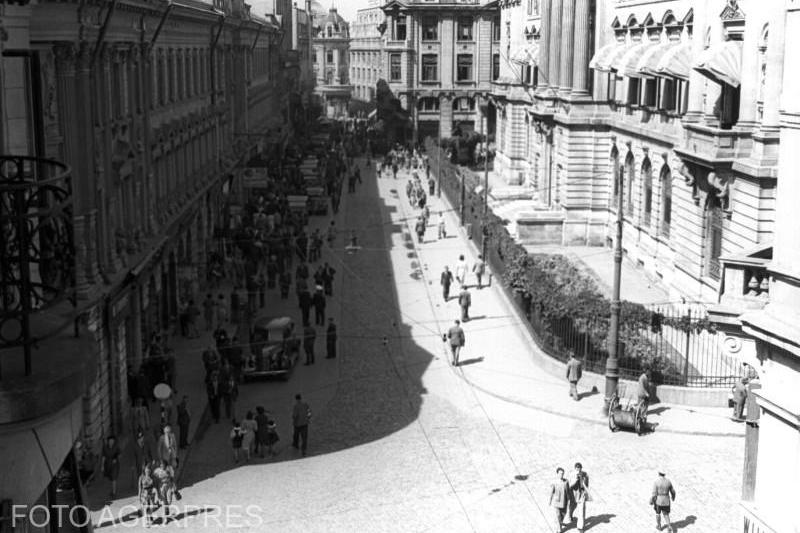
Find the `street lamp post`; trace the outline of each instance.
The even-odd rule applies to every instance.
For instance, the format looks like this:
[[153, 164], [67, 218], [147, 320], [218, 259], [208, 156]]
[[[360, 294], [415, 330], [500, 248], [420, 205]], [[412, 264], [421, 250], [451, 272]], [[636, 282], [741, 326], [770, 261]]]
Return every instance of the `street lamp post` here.
[[605, 373], [606, 378], [604, 404], [604, 414], [607, 414], [611, 399], [617, 391], [619, 378], [618, 357], [619, 335], [621, 303], [620, 295], [621, 283], [622, 246], [623, 230], [623, 187], [622, 172], [613, 178], [618, 181], [617, 188], [618, 193], [617, 202], [616, 231], [616, 238], [614, 252], [614, 269], [613, 288], [611, 306], [610, 327], [608, 339], [608, 354]]

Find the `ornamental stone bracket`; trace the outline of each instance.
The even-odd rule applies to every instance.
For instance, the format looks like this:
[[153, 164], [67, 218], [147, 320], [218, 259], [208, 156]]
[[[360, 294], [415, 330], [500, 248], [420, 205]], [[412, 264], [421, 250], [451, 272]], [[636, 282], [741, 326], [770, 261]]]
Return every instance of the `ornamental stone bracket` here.
[[685, 163], [680, 166], [679, 172], [684, 178], [686, 185], [692, 188], [692, 198], [696, 206], [701, 204], [701, 200], [711, 195], [718, 199], [723, 210], [729, 218], [731, 214], [730, 205], [730, 184], [732, 180], [731, 176], [726, 174], [722, 175], [713, 170], [707, 171], [702, 167], [689, 163]]

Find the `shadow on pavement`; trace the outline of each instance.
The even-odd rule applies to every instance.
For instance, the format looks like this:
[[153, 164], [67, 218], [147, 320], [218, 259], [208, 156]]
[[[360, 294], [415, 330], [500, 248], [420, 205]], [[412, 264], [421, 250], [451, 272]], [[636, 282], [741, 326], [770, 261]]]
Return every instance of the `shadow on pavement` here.
[[584, 531], [588, 531], [594, 527], [603, 524], [609, 524], [616, 515], [614, 514], [605, 513], [603, 514], [586, 517]]
[[693, 515], [688, 515], [687, 517], [681, 520], [676, 522], [672, 522], [671, 526], [672, 526], [673, 530], [677, 530], [685, 528], [695, 524], [697, 520], [697, 517]]
[[[300, 453], [292, 447], [291, 411], [294, 393], [300, 392], [311, 407], [313, 417], [309, 426], [308, 456], [328, 454], [369, 443], [399, 431], [417, 420], [425, 391], [421, 378], [435, 356], [413, 339], [411, 327], [433, 331], [436, 327], [398, 310], [399, 292], [393, 279], [401, 274], [423, 281], [412, 236], [408, 233], [404, 215], [380, 196], [377, 183], [370, 171], [355, 194], [348, 194], [336, 222], [341, 235], [356, 232], [361, 250], [352, 254], [342, 253], [343, 241], [323, 250], [322, 260], [330, 263], [336, 270], [334, 299], [328, 302], [328, 311], [335, 316], [334, 308], [342, 310], [336, 318], [338, 326], [338, 357], [334, 360], [325, 360], [325, 333], [318, 328], [316, 342], [317, 360], [314, 366], [298, 366], [288, 382], [254, 382], [241, 386], [235, 414], [242, 419], [246, 411], [262, 404], [275, 415], [280, 439], [276, 446], [280, 454], [267, 460], [254, 456], [248, 464], [234, 464], [229, 436], [232, 423], [224, 419], [198, 434], [181, 479], [181, 490], [189, 493], [193, 486], [236, 468], [265, 467], [269, 464], [302, 459]], [[300, 325], [300, 313], [295, 299], [279, 300], [276, 291], [269, 291], [266, 305], [273, 315], [288, 314]], [[311, 217], [310, 227], [325, 226], [328, 218]]]
[[466, 359], [462, 361], [459, 361], [459, 362], [458, 366], [461, 367], [470, 365], [480, 363], [484, 361], [484, 357], [482, 355], [481, 357]]

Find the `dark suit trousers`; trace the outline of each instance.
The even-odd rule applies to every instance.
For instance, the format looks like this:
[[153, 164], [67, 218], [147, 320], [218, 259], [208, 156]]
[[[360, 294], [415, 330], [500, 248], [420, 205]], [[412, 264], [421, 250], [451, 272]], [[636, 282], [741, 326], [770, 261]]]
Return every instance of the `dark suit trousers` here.
[[212, 415], [215, 422], [218, 422], [220, 417], [220, 396], [219, 395], [215, 396], [209, 396], [209, 403]]
[[[294, 426], [292, 446], [296, 448], [300, 448], [303, 453], [305, 453], [307, 448], [308, 430], [307, 424], [302, 426]], [[298, 442], [302, 440], [302, 443]]]

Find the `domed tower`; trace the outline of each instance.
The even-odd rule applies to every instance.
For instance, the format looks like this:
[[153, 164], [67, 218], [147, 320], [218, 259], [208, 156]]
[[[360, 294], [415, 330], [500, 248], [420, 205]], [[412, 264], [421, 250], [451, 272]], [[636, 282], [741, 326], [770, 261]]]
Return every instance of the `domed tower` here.
[[317, 87], [315, 92], [321, 98], [325, 114], [331, 118], [346, 115], [353, 87], [349, 83], [349, 54], [350, 38], [349, 23], [340, 15], [335, 7], [331, 7], [324, 15], [319, 15], [312, 4], [314, 30], [315, 34], [313, 41], [314, 54], [313, 61]]

